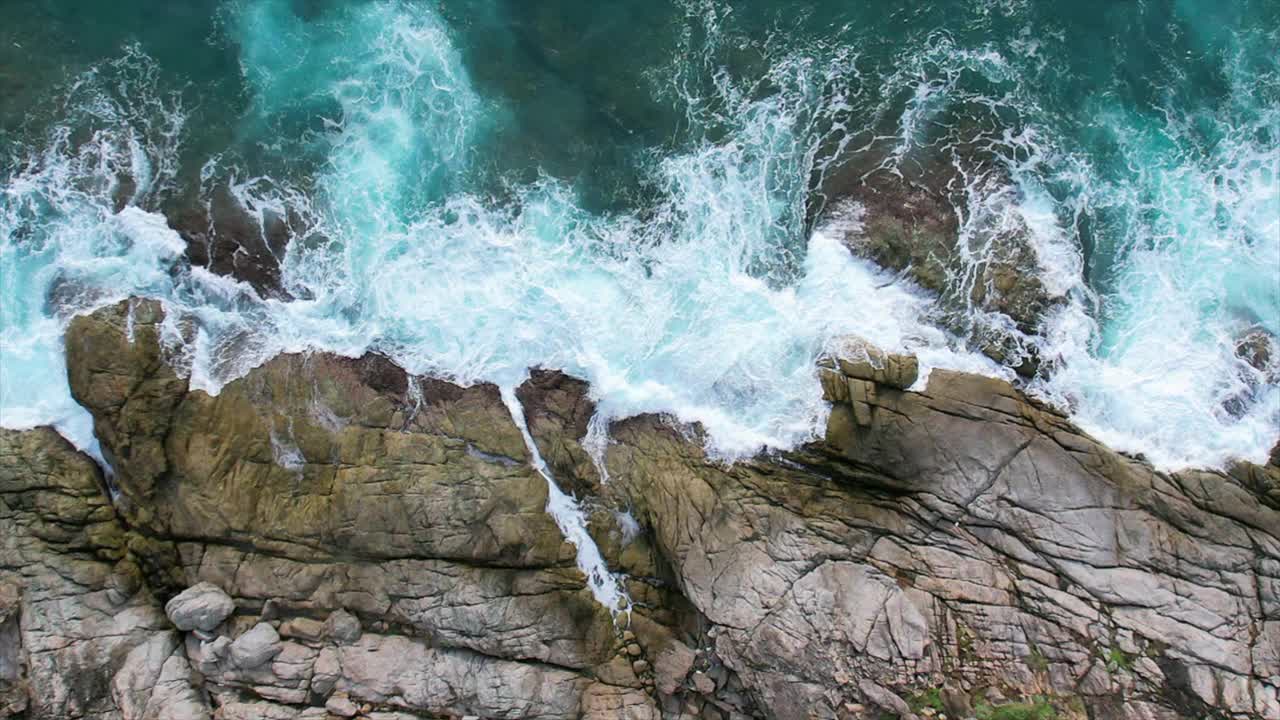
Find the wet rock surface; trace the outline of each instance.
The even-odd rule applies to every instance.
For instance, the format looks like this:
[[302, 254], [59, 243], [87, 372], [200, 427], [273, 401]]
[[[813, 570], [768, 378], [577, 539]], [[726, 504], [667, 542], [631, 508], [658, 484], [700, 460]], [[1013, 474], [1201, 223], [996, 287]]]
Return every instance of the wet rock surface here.
[[0, 711], [27, 718], [697, 718], [795, 718], [968, 717], [998, 708], [1054, 706], [1059, 718], [1280, 718], [1280, 514], [1274, 498], [1280, 466], [1239, 466], [1231, 472], [1160, 473], [1105, 448], [1001, 381], [935, 370], [923, 392], [914, 392], [915, 360], [856, 344], [817, 368], [832, 411], [823, 441], [730, 466], [711, 461], [687, 433], [649, 415], [613, 423], [597, 469], [583, 445], [592, 411], [586, 385], [557, 373], [537, 373], [518, 391], [539, 450], [580, 496], [605, 559], [625, 580], [634, 611], [615, 620], [593, 598], [546, 506], [547, 492], [496, 389], [410, 377], [382, 357], [280, 356], [212, 396], [191, 389], [164, 361], [158, 305], [133, 300], [75, 321], [67, 338], [73, 393], [92, 413], [115, 472], [116, 502], [96, 466], [50, 430], [0, 433], [0, 518], [11, 531], [0, 537]]
[[179, 234], [187, 245], [186, 258], [192, 266], [201, 267], [217, 275], [227, 276], [249, 284], [261, 297], [286, 299], [292, 297], [283, 285], [282, 266], [290, 240], [302, 230], [303, 220], [294, 213], [273, 208], [258, 208], [251, 212], [224, 186], [220, 186], [202, 203], [193, 197], [176, 204], [165, 213], [169, 226]]
[[[841, 239], [853, 252], [905, 278], [939, 298], [937, 323], [966, 338], [973, 348], [1027, 376], [1036, 374], [1040, 360], [1028, 339], [1040, 333], [1049, 314], [1068, 299], [1043, 282], [1041, 264], [1027, 221], [1014, 209], [1018, 194], [1007, 176], [976, 151], [953, 151], [954, 157], [944, 153], [927, 155], [892, 170], [881, 168], [849, 169], [850, 176], [833, 181], [833, 196], [818, 222], [819, 227]], [[985, 203], [971, 203], [966, 196], [986, 197]]]

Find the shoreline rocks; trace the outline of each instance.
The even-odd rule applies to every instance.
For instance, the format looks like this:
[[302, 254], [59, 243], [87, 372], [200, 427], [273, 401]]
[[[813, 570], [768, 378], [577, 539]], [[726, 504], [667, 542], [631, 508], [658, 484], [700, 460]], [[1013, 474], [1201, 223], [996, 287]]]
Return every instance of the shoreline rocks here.
[[73, 392], [92, 412], [122, 496], [113, 508], [94, 464], [50, 431], [0, 432], [0, 519], [15, 530], [0, 539], [0, 702], [30, 718], [393, 718], [478, 717], [787, 720], [935, 716], [1043, 703], [1065, 718], [1270, 720], [1280, 715], [1280, 514], [1271, 497], [1280, 466], [1165, 474], [1110, 451], [1002, 381], [939, 370], [916, 392], [914, 359], [885, 353], [856, 340], [817, 369], [832, 412], [823, 441], [725, 467], [657, 416], [614, 421], [601, 454], [606, 482], [583, 447], [591, 410], [583, 383], [557, 373], [541, 373], [519, 390], [539, 449], [574, 481], [609, 569], [624, 575], [635, 610], [618, 624], [593, 599], [567, 545], [544, 510], [547, 486], [527, 465], [522, 441], [494, 388], [411, 377], [381, 357], [280, 356], [212, 396], [193, 390], [164, 363], [154, 328], [162, 317], [156, 304], [133, 300], [75, 321], [67, 337]]
[[304, 232], [306, 221], [291, 209], [282, 214], [272, 208], [256, 208], [256, 214], [245, 208], [224, 183], [214, 189], [205, 201], [192, 197], [181, 198], [165, 209], [167, 223], [186, 243], [186, 260], [194, 267], [202, 267], [213, 273], [247, 283], [262, 298], [292, 299], [292, 295], [283, 285], [282, 264], [290, 242]]

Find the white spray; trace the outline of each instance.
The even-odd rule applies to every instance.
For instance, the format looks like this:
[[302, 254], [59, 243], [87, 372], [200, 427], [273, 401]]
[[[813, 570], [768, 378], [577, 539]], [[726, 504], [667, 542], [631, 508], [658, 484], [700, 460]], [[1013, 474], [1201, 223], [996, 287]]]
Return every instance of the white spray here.
[[615, 615], [630, 613], [631, 602], [619, 578], [610, 571], [595, 542], [588, 532], [586, 518], [575, 499], [561, 491], [539, 451], [529, 431], [523, 408], [512, 385], [502, 385], [501, 396], [522, 436], [531, 458], [531, 466], [547, 481], [548, 491], [547, 512], [552, 516], [563, 535], [577, 550], [576, 557], [577, 565], [587, 578], [588, 585], [597, 601]]

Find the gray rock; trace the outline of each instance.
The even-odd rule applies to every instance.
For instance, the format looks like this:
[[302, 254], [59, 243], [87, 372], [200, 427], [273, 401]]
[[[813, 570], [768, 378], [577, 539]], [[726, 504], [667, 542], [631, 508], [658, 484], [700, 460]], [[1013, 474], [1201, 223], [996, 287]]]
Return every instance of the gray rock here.
[[203, 649], [213, 661], [220, 661], [229, 657], [230, 649], [232, 641], [225, 636], [219, 636], [211, 641], [202, 645]]
[[209, 720], [211, 711], [203, 697], [191, 684], [191, 669], [175, 632], [153, 634], [149, 641], [134, 648], [125, 659], [113, 680], [113, 696], [124, 719], [131, 720]]
[[27, 695], [23, 680], [25, 672], [25, 660], [19, 626], [19, 617], [21, 606], [17, 586], [0, 584], [0, 717], [17, 716], [24, 711], [27, 705]]
[[219, 587], [208, 582], [201, 582], [185, 590], [170, 600], [165, 606], [165, 611], [171, 622], [180, 630], [186, 631], [199, 630], [208, 632], [213, 630], [225, 620], [235, 610], [235, 604], [231, 597]]
[[260, 622], [232, 642], [230, 649], [230, 656], [233, 663], [243, 669], [251, 669], [259, 667], [280, 653], [282, 649], [281, 639], [275, 628], [268, 623]]
[[340, 608], [332, 613], [326, 620], [324, 629], [325, 635], [336, 642], [348, 644], [357, 641], [362, 633], [362, 629], [359, 619], [344, 609]]
[[321, 695], [326, 695], [332, 691], [338, 680], [342, 678], [342, 670], [337, 652], [331, 645], [321, 649], [313, 667], [311, 682], [311, 687], [313, 691]]
[[[44, 720], [57, 718], [138, 719], [163, 702], [173, 702], [179, 717], [208, 717], [204, 700], [185, 693], [180, 653], [172, 654], [175, 633], [154, 596], [141, 585], [137, 564], [124, 560], [127, 546], [146, 547], [141, 539], [131, 540], [101, 487], [98, 467], [48, 428], [22, 432], [0, 430], [0, 586], [0, 715]], [[117, 593], [112, 591], [133, 587], [137, 592]], [[130, 715], [121, 715], [127, 705]]]
[[338, 662], [343, 671], [337, 689], [376, 704], [393, 703], [437, 714], [463, 706], [482, 716], [565, 718], [576, 717], [583, 692], [591, 681], [571, 671], [554, 667], [482, 657], [467, 651], [433, 648], [420, 640], [364, 633], [357, 643], [338, 647]]

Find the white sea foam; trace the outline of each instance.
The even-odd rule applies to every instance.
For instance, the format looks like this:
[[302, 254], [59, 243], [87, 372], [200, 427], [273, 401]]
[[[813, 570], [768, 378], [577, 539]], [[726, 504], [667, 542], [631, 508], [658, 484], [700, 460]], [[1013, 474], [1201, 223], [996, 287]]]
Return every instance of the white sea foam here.
[[[130, 47], [121, 58], [81, 77], [67, 90], [68, 124], [53, 130], [42, 147], [26, 157], [10, 158], [6, 165], [13, 168], [0, 195], [0, 426], [23, 429], [39, 425], [54, 425], [77, 446], [99, 457], [89, 414], [72, 399], [67, 385], [62, 336], [68, 318], [135, 293], [166, 295], [174, 286], [168, 269], [186, 247], [161, 217], [130, 206], [114, 213], [114, 201], [123, 191], [118, 178], [133, 177], [132, 201], [147, 198], [170, 184], [176, 164], [177, 144], [185, 118], [174, 98], [161, 98], [154, 87], [155, 67], [135, 48]], [[72, 141], [72, 127], [85, 131], [87, 139]], [[131, 90], [131, 94], [119, 95], [118, 86]]]
[[[1156, 155], [1158, 143], [1146, 137], [1121, 138], [1122, 145], [1144, 177], [1131, 185], [1102, 187], [1098, 192], [1119, 207], [1154, 209], [1130, 216], [1114, 262], [1113, 287], [1103, 301], [1103, 322], [1087, 343], [1079, 341], [1084, 318], [1063, 315], [1047, 344], [1061, 356], [1061, 369], [1042, 388], [1048, 396], [1060, 398], [1073, 409], [1076, 421], [1113, 447], [1147, 455], [1158, 467], [1173, 468], [1195, 465], [1221, 466], [1236, 458], [1263, 462], [1280, 433], [1280, 400], [1274, 338], [1280, 337], [1280, 148], [1258, 143], [1257, 125], [1239, 128], [1222, 140], [1208, 166], [1191, 157]], [[1237, 354], [1237, 345], [1253, 331], [1272, 337], [1272, 366], [1254, 367]], [[1280, 132], [1280, 114], [1274, 109], [1259, 120]], [[1165, 127], [1162, 140], [1178, 130]]]
[[587, 520], [576, 500], [560, 489], [529, 431], [523, 408], [512, 386], [506, 385], [501, 387], [501, 396], [523, 438], [530, 455], [533, 468], [545, 479], [548, 489], [547, 512], [552, 516], [566, 539], [575, 547], [577, 565], [586, 577], [596, 601], [616, 615], [630, 613], [631, 603], [621, 580], [610, 571], [587, 527]]
[[[921, 291], [849, 254], [838, 239], [859, 217], [845, 216], [806, 234], [804, 205], [811, 175], [825, 170], [818, 146], [844, 148], [849, 129], [832, 120], [850, 105], [858, 70], [849, 53], [824, 62], [781, 57], [767, 83], [744, 88], [717, 74], [712, 97], [677, 82], [691, 122], [724, 129], [654, 162], [649, 180], [657, 198], [643, 213], [604, 215], [584, 211], [570, 186], [550, 179], [515, 187], [502, 203], [458, 189], [490, 109], [477, 95], [436, 16], [419, 6], [390, 2], [363, 3], [343, 33], [299, 21], [279, 2], [245, 3], [234, 27], [254, 100], [252, 122], [322, 99], [340, 105], [343, 116], [304, 142], [328, 149], [329, 159], [305, 193], [282, 180], [241, 174], [230, 159], [210, 160], [201, 176], [206, 190], [225, 182], [229, 195], [264, 226], [268, 215], [296, 214], [305, 222], [283, 258], [284, 282], [299, 300], [264, 300], [246, 285], [198, 269], [172, 272], [183, 245], [158, 216], [131, 207], [114, 212], [117, 176], [138, 176], [135, 202], [164, 193], [176, 164], [181, 107], [141, 87], [137, 110], [95, 90], [95, 75], [78, 85], [100, 131], [94, 142], [72, 146], [66, 131], [6, 180], [0, 218], [1, 314], [0, 423], [9, 428], [56, 422], [86, 448], [93, 442], [87, 417], [67, 392], [61, 338], [68, 317], [136, 293], [164, 299], [166, 344], [195, 387], [213, 392], [279, 352], [318, 349], [349, 355], [381, 350], [412, 371], [514, 387], [531, 366], [557, 367], [590, 381], [601, 428], [611, 418], [652, 411], [704, 425], [710, 450], [725, 460], [814, 438], [826, 416], [812, 362], [837, 337], [855, 333], [889, 350], [917, 353], [925, 366], [1007, 374], [929, 323], [935, 308]], [[1280, 390], [1234, 356], [1235, 338], [1247, 323], [1274, 328], [1277, 299], [1256, 268], [1280, 265], [1275, 148], [1259, 147], [1247, 126], [1206, 165], [1189, 157], [1150, 163], [1151, 173], [1134, 188], [1097, 186], [1086, 163], [1073, 163], [1033, 129], [991, 139], [1009, 162], [1005, 185], [974, 181], [963, 219], [982, 226], [1017, 220], [1029, 227], [1045, 287], [1070, 298], [1035, 342], [1054, 373], [1032, 389], [1074, 410], [1077, 421], [1119, 447], [1146, 453], [1163, 466], [1220, 464], [1232, 457], [1260, 458], [1276, 434]], [[1073, 206], [1054, 199], [1039, 183], [1046, 174], [1078, 172], [1087, 191], [1070, 202], [1149, 205], [1135, 194], [1159, 187], [1160, 226], [1136, 225], [1099, 323], [1071, 227]], [[938, 39], [936, 49], [889, 81], [928, 89], [902, 118], [900, 142], [910, 145], [929, 115], [955, 98], [957, 68], [1008, 80], [1011, 66], [987, 48], [965, 53]], [[975, 224], [970, 249], [980, 262], [984, 241]], [[1239, 395], [1249, 398], [1234, 415], [1223, 403]], [[1141, 138], [1127, 146], [1144, 163]]]

